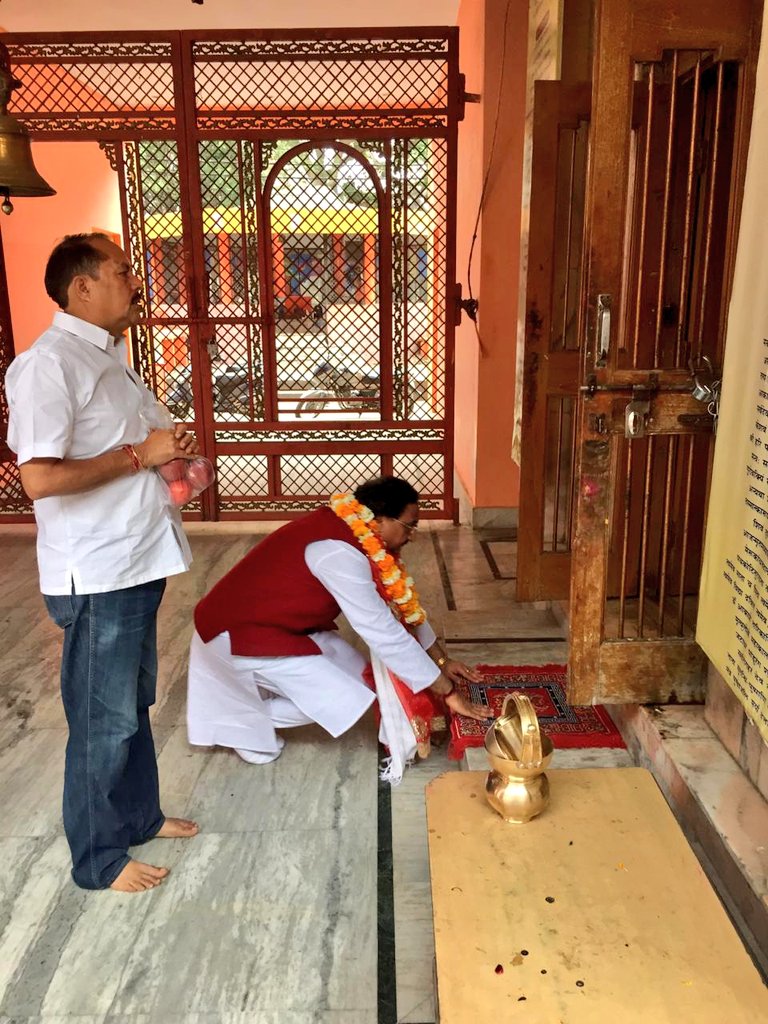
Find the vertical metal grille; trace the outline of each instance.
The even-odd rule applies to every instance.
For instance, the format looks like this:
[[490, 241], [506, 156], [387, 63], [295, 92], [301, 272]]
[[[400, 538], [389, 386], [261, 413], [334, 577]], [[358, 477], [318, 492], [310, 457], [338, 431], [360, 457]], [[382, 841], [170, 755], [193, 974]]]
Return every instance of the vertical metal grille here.
[[259, 239], [257, 209], [259, 198], [255, 144], [244, 140], [203, 139], [198, 146], [203, 224], [203, 269], [208, 316], [213, 325], [217, 355], [212, 368], [213, 413], [215, 424], [236, 420], [259, 421], [264, 420], [264, 379], [259, 268]]
[[[429, 448], [409, 462], [414, 485], [429, 496], [429, 508], [448, 508], [450, 404], [446, 351], [453, 330], [446, 316], [446, 279], [452, 259], [448, 177], [450, 128], [456, 111], [449, 87], [452, 53], [449, 38], [410, 31], [384, 40], [341, 35], [337, 40], [290, 33], [284, 38], [193, 42], [195, 126], [202, 144], [216, 130], [220, 156], [224, 133], [250, 132], [260, 176], [256, 184], [261, 304], [258, 318], [263, 362], [263, 424], [233, 418], [227, 430], [216, 430], [229, 455], [239, 448], [242, 454], [241, 472], [247, 474], [247, 459], [267, 452], [269, 494], [219, 494], [223, 514], [242, 515], [255, 508], [274, 515], [294, 503], [297, 510], [341, 484], [324, 474], [355, 466], [357, 472], [395, 471], [391, 445], [398, 424], [408, 424], [411, 446]], [[223, 292], [215, 273], [211, 279], [210, 312]], [[217, 268], [217, 252], [209, 238], [206, 272]], [[290, 456], [274, 446], [278, 436], [290, 444]], [[216, 339], [220, 357], [225, 336], [216, 324]], [[200, 175], [203, 203], [210, 188]], [[243, 359], [235, 369], [249, 373]], [[259, 385], [246, 381], [254, 396]]]
[[[586, 190], [586, 177], [589, 131], [589, 121], [581, 120], [571, 125], [562, 123], [558, 126], [554, 190], [554, 226], [552, 238], [551, 289], [551, 308], [547, 346], [554, 358], [549, 360], [548, 373], [561, 383], [566, 380], [573, 391], [577, 365], [572, 362], [570, 379], [559, 368], [568, 353], [577, 353], [581, 340], [582, 259]], [[547, 553], [569, 552], [571, 548], [575, 450], [575, 425], [576, 397], [557, 393], [547, 396], [543, 451], [543, 505], [541, 551]]]
[[610, 551], [612, 568], [609, 574], [609, 588], [604, 635], [606, 639], [643, 639], [694, 635], [705, 506], [705, 493], [711, 436], [707, 434], [654, 435], [631, 441], [617, 437], [615, 510]]
[[576, 399], [572, 397], [549, 397], [547, 403], [547, 418], [544, 451], [544, 510], [542, 550], [548, 552], [569, 551], [571, 546], [571, 518], [574, 480], [573, 475], [575, 451], [575, 421]]
[[328, 144], [322, 147], [305, 144], [290, 148], [277, 165], [267, 194], [275, 317], [275, 355], [280, 419], [344, 419], [351, 416], [374, 420], [381, 417], [380, 377], [382, 320], [380, 285], [380, 177], [385, 162], [375, 148]]
[[[732, 213], [734, 136], [739, 84], [739, 64], [718, 61], [711, 51], [668, 51], [660, 62], [635, 64], [629, 189], [621, 319], [623, 335], [617, 363], [619, 369], [681, 371], [704, 355], [716, 366], [722, 361], [729, 281], [726, 270], [727, 246]], [[711, 443], [711, 433], [683, 433], [679, 422], [667, 431], [631, 441], [616, 437], [616, 473], [605, 624], [605, 639], [648, 639], [693, 636]], [[665, 402], [663, 381], [658, 401]]]
[[630, 171], [627, 246], [625, 255], [624, 332], [619, 358], [619, 368], [683, 369], [691, 359], [705, 354], [717, 364], [721, 357], [726, 310], [723, 300], [728, 284], [723, 273], [730, 197], [739, 72], [737, 62], [717, 62], [713, 53], [702, 51], [670, 51], [661, 62], [635, 64], [633, 144]]
[[399, 233], [393, 215], [393, 242], [396, 246], [396, 258], [402, 259], [402, 273], [395, 273], [393, 293], [396, 308], [398, 294], [402, 295], [402, 318], [395, 317], [395, 417], [416, 420], [442, 419], [445, 413], [445, 286], [447, 173], [446, 142], [439, 139], [404, 139], [402, 146], [403, 207]]
[[555, 202], [555, 221], [552, 270], [553, 278], [550, 347], [552, 351], [579, 349], [579, 313], [581, 300], [582, 248], [584, 223], [587, 155], [589, 125], [585, 121], [576, 127], [561, 126], [558, 139]]
[[125, 247], [135, 272], [142, 278], [146, 315], [134, 334], [134, 363], [145, 382], [178, 419], [192, 419], [191, 358], [181, 216], [181, 194], [176, 142], [172, 140], [150, 140], [123, 143], [120, 162], [124, 201], [124, 214], [127, 224]]
[[[435, 514], [452, 515], [452, 317], [446, 315], [448, 275], [453, 273], [453, 160], [459, 104], [456, 30], [390, 32], [242, 33], [230, 40], [204, 40], [196, 33], [138, 34], [79, 42], [61, 36], [9, 37], [10, 57], [26, 88], [15, 95], [17, 114], [38, 139], [98, 139], [113, 155], [121, 181], [126, 247], [146, 290], [147, 315], [133, 337], [135, 362], [144, 379], [178, 419], [193, 420], [219, 470], [217, 509], [209, 491], [204, 514], [243, 517], [292, 514], [325, 498], [330, 470], [364, 474], [392, 469], [394, 446], [406, 433], [414, 486], [429, 496], [425, 505]], [[0, 512], [16, 507], [12, 480], [0, 492]]]

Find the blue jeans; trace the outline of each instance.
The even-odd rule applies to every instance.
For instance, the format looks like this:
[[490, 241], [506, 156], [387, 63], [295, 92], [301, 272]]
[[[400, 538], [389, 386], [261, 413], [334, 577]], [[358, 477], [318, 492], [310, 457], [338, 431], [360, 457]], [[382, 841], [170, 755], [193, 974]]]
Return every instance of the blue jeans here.
[[72, 875], [77, 885], [87, 889], [108, 888], [130, 860], [126, 849], [153, 837], [165, 821], [160, 808], [156, 758], [148, 712], [155, 699], [157, 668], [156, 615], [165, 587], [165, 580], [159, 580], [118, 591], [87, 595], [43, 596], [50, 616], [64, 632], [61, 678], [62, 699], [69, 729], [66, 753], [63, 808], [64, 826], [73, 861]]

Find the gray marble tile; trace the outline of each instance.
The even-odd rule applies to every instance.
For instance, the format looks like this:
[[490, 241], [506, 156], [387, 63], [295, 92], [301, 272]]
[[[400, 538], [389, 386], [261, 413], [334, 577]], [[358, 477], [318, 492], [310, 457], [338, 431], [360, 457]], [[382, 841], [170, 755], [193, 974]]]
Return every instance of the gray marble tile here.
[[414, 579], [423, 606], [426, 610], [432, 623], [440, 619], [447, 607], [438, 563], [436, 559], [432, 535], [435, 531], [434, 523], [425, 523], [416, 540], [406, 546], [403, 552], [403, 560]]
[[36, 599], [31, 608], [19, 605], [12, 608], [4, 607], [0, 616], [0, 635], [3, 641], [2, 684], [3, 699], [0, 703], [0, 736], [4, 745], [13, 741], [18, 732], [28, 728], [62, 726], [64, 721], [59, 692], [59, 671], [62, 636], [61, 632], [48, 618], [40, 595], [36, 593]]
[[503, 577], [514, 578], [517, 574], [517, 541], [490, 539], [485, 542], [487, 550], [495, 564], [496, 571]]
[[77, 918], [86, 895], [68, 880], [70, 865], [69, 851], [64, 836], [30, 839], [0, 839], [0, 915], [0, 1015], [33, 1015], [40, 1012], [39, 979], [49, 977], [72, 921]]
[[187, 816], [190, 801], [201, 774], [205, 768], [211, 755], [207, 748], [192, 747], [187, 741], [186, 727], [181, 725], [167, 730], [154, 724], [153, 729], [159, 771], [162, 807], [165, 814], [169, 816]]
[[[444, 617], [445, 639], [449, 642], [459, 642], [464, 638], [495, 640], [499, 639], [530, 638], [563, 639], [563, 635], [560, 627], [549, 610], [541, 610], [529, 605], [507, 606], [503, 603], [496, 607], [490, 606], [487, 601], [481, 610], [464, 609], [446, 613]], [[496, 587], [504, 585], [502, 581], [488, 585]]]
[[393, 788], [391, 796], [393, 866], [395, 885], [395, 919], [398, 924], [397, 888], [400, 883], [424, 882], [429, 880], [429, 873], [425, 793], [426, 786], [436, 777], [446, 772], [459, 769], [459, 762], [449, 761], [444, 748], [432, 753], [428, 759], [409, 768], [399, 786]]
[[[270, 1011], [373, 1011], [376, 1003], [375, 828], [319, 831], [298, 841], [293, 833], [254, 833], [250, 835], [200, 836], [186, 843], [156, 841], [144, 847], [148, 860], [157, 861], [160, 846], [173, 873], [160, 889], [140, 896], [86, 893], [61, 880], [69, 856], [61, 839], [34, 860], [13, 904], [13, 924], [4, 930], [0, 944], [0, 1012], [11, 1018], [104, 1015], [117, 1019], [166, 1021], [178, 1014]], [[95, 937], [109, 935], [109, 942], [94, 942]]]
[[434, 937], [430, 881], [406, 882], [401, 879], [396, 882], [396, 939], [397, 1023], [412, 1022], [419, 1024], [427, 1024], [436, 1020], [436, 1008], [434, 986]]
[[365, 720], [336, 741], [318, 727], [310, 726], [283, 731], [286, 744], [280, 759], [268, 765], [247, 765], [235, 752], [225, 748], [194, 748], [193, 758], [201, 761], [201, 768], [186, 807], [186, 813], [200, 822], [205, 831], [224, 832], [293, 828], [297, 830], [337, 827], [363, 827], [375, 822], [378, 753], [372, 716], [366, 716]]
[[0, 819], [0, 836], [41, 836], [61, 832], [61, 804], [63, 781], [64, 752], [67, 736], [66, 729], [39, 729], [22, 732], [17, 741], [0, 751], [0, 806], [4, 809]]
[[433, 751], [429, 758], [407, 770], [401, 785], [392, 789], [392, 834], [396, 977], [397, 981], [397, 1022], [423, 1024], [436, 1020], [433, 981], [434, 944], [426, 821], [425, 788], [430, 781], [444, 772], [458, 769], [458, 763], [447, 760], [445, 747]]
[[[316, 831], [299, 836], [291, 832], [256, 832], [246, 835], [201, 835], [185, 846], [168, 882], [147, 897], [92, 901], [73, 927], [45, 993], [41, 1012], [71, 1013], [107, 1011], [114, 1015], [192, 1013], [268, 1010], [374, 1010], [376, 997], [375, 827]], [[93, 934], [100, 934], [101, 914], [113, 915], [122, 902], [127, 917], [112, 921], [109, 948], [93, 951]], [[152, 858], [158, 840], [145, 848]]]
[[[267, 1010], [259, 1011], [171, 1014], [164, 1012], [160, 1014], [120, 1015], [70, 1015], [48, 1014], [31, 1017], [0, 1017], [0, 1024], [378, 1024], [378, 1013], [374, 1010], [362, 1010], [318, 1012], [313, 1010], [304, 1012], [285, 1011], [281, 1009], [276, 1011]], [[418, 1024], [425, 1024], [427, 1019], [419, 1017]]]

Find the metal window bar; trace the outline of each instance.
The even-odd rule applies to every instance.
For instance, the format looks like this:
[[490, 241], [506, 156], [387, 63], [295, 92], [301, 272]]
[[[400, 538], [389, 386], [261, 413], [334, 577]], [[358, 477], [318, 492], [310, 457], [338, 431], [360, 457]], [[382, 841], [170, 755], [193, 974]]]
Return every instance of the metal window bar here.
[[638, 251], [635, 312], [632, 348], [632, 366], [636, 368], [638, 364], [638, 355], [645, 260], [646, 226], [647, 222], [649, 183], [653, 133], [653, 118], [655, 98], [656, 68], [652, 63], [649, 71], [648, 80], [645, 137], [641, 194], [639, 252]]
[[684, 328], [688, 322], [687, 305], [689, 284], [688, 271], [691, 257], [690, 248], [693, 216], [695, 167], [697, 147], [697, 136], [696, 129], [698, 117], [701, 82], [701, 54], [697, 58], [693, 75], [693, 94], [690, 130], [689, 158], [687, 172], [685, 192], [685, 214], [680, 285], [678, 304], [678, 321], [675, 348], [675, 367], [680, 365], [682, 356], [684, 362], [686, 354], [682, 343], [688, 343], [688, 339], [683, 337]]
[[686, 584], [686, 574], [687, 570], [691, 505], [691, 497], [693, 474], [695, 435], [690, 435], [686, 438], [687, 444], [687, 456], [685, 478], [683, 506], [683, 525], [680, 549], [680, 564], [678, 576], [678, 585], [677, 634], [682, 636], [684, 628]]
[[696, 339], [696, 356], [702, 355], [706, 314], [706, 305], [707, 301], [715, 203], [717, 184], [718, 161], [721, 137], [721, 120], [723, 96], [723, 86], [724, 64], [717, 63], [717, 81], [713, 131], [710, 146], [711, 158], [708, 187], [709, 191], [707, 211], [705, 222], [705, 234], [703, 264], [701, 279], [701, 294], [699, 308], [699, 321]]
[[660, 547], [658, 581], [658, 636], [662, 637], [664, 633], [664, 623], [667, 582], [667, 568], [669, 556], [669, 536], [673, 478], [673, 472], [677, 456], [678, 440], [677, 436], [669, 436], [667, 440], [666, 467], [663, 502], [663, 514]]

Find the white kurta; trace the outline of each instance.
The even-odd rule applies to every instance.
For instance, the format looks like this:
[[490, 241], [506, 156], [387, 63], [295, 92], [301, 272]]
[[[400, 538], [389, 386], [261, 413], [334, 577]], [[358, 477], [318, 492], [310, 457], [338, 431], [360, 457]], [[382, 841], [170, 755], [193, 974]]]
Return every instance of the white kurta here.
[[[282, 657], [232, 656], [227, 632], [205, 644], [195, 631], [189, 654], [188, 731], [190, 744], [226, 746], [277, 755], [283, 744], [274, 729], [316, 722], [336, 737], [351, 727], [376, 699], [362, 679], [366, 659], [334, 631], [311, 634], [321, 650], [321, 655]], [[366, 554], [339, 540], [325, 540], [308, 544], [304, 558], [309, 569], [334, 597], [351, 626], [383, 663], [416, 693], [428, 687], [439, 677], [439, 669], [426, 653], [436, 636], [427, 622], [416, 628], [416, 639], [396, 619], [376, 589]]]

